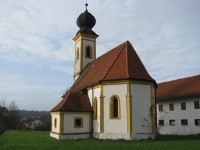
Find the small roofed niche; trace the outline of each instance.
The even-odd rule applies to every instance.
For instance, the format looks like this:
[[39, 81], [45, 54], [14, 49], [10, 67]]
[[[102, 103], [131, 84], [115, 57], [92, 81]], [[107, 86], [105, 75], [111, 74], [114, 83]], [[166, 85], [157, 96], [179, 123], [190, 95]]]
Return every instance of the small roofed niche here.
[[79, 57], [79, 48], [77, 48], [76, 53], [76, 58], [78, 61]]
[[86, 46], [85, 50], [85, 54], [86, 58], [92, 58], [92, 50], [91, 46], [87, 45], [89, 46]]
[[54, 121], [54, 127], [57, 128], [57, 118], [55, 118]]

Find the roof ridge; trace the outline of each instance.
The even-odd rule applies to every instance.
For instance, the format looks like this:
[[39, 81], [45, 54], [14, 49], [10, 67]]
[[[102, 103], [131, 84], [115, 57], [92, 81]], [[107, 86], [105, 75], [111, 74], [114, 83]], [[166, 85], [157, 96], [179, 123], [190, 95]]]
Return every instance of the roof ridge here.
[[173, 99], [182, 97], [191, 96], [200, 95], [199, 82], [200, 84], [200, 75], [194, 75], [196, 76], [187, 77], [167, 82], [163, 82], [162, 84], [158, 84], [157, 95], [157, 100], [162, 100]]
[[200, 75], [194, 75], [192, 76], [184, 77], [171, 80], [158, 83], [158, 84], [162, 84], [167, 83], [174, 82], [182, 80], [194, 78], [200, 76]]
[[122, 47], [119, 53], [109, 68], [105, 75], [102, 79], [103, 80], [104, 80], [110, 71], [112, 67], [121, 53], [125, 45], [127, 45], [126, 42], [125, 42]]
[[[102, 57], [103, 57], [117, 48], [125, 44], [127, 42], [124, 42], [120, 44], [119, 45], [114, 47], [115, 48], [111, 48], [111, 49], [107, 51], [103, 54], [95, 59], [94, 61]], [[93, 62], [93, 61], [92, 60], [92, 62]]]

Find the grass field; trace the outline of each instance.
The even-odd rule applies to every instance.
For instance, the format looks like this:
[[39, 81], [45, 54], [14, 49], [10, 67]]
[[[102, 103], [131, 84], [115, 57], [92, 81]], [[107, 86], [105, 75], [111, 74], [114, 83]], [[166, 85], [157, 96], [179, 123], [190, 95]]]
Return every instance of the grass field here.
[[200, 150], [200, 136], [162, 136], [160, 139], [156, 140], [131, 141], [117, 140], [118, 141], [106, 140], [100, 140], [94, 139], [80, 140], [58, 141], [53, 139], [49, 137], [49, 132], [43, 131], [8, 131], [1, 135], [0, 136], [0, 150], [6, 150], [10, 149], [11, 150], [47, 150], [80, 150], [112, 150], [110, 149], [119, 150]]

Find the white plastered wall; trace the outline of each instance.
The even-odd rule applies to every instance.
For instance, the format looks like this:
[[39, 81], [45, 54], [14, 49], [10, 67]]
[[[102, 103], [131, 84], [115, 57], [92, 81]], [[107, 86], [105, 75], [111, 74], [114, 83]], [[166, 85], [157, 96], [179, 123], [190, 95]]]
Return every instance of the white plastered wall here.
[[[200, 134], [200, 126], [196, 125], [194, 120], [196, 119], [200, 119], [200, 109], [194, 109], [194, 101], [200, 101], [200, 96], [198, 97], [190, 97], [184, 98], [174, 99], [163, 101], [157, 101], [157, 121], [162, 120], [164, 120], [164, 126], [162, 126], [158, 125], [159, 131], [161, 134], [180, 135], [185, 135]], [[183, 119], [187, 119], [188, 121], [188, 125], [181, 125], [181, 120]], [[181, 110], [181, 104], [182, 102], [186, 102], [186, 110]], [[170, 126], [169, 121], [170, 120], [175, 120], [175, 126]], [[163, 111], [161, 112], [159, 112], [158, 107], [161, 103], [163, 106]], [[174, 104], [174, 110], [172, 111], [169, 110], [169, 104]]]
[[[127, 88], [127, 84], [118, 84], [114, 85], [104, 85], [103, 88], [103, 93], [105, 97], [104, 98], [104, 134], [106, 134], [111, 138], [115, 139], [115, 137], [112, 137], [112, 134], [122, 138], [124, 134], [128, 133], [127, 132], [127, 118], [126, 113], [127, 115], [126, 106], [126, 102]], [[120, 109], [121, 115], [120, 113], [121, 118], [119, 119], [111, 119], [110, 116], [110, 99], [113, 95], [117, 95], [120, 99]]]
[[92, 89], [88, 91], [88, 95], [90, 100], [91, 105], [93, 106], [93, 100], [96, 96], [97, 100], [97, 119], [94, 120], [93, 118], [93, 132], [95, 133], [99, 133], [100, 131], [100, 87], [96, 87], [92, 88]]
[[[118, 84], [110, 85], [108, 84], [104, 85], [103, 83], [102, 92], [104, 97], [103, 102], [104, 100], [104, 107], [103, 112], [100, 112], [100, 87], [96, 88], [94, 88], [88, 91], [89, 98], [92, 104], [93, 100], [93, 98], [96, 97], [97, 99], [97, 120], [93, 120], [93, 136], [97, 138], [104, 139], [124, 139], [128, 140], [131, 138], [130, 137], [127, 132], [127, 118], [126, 113], [127, 115], [126, 106], [127, 108], [126, 103], [127, 88], [127, 84]], [[120, 99], [120, 119], [111, 119], [110, 116], [110, 99], [113, 95], [117, 95]], [[104, 113], [103, 124], [104, 132], [102, 133], [100, 133], [100, 113]]]
[[[51, 124], [51, 132], [58, 133], [59, 133], [60, 129], [60, 115], [57, 113], [51, 113], [51, 119], [52, 117]], [[55, 124], [55, 118], [57, 122], [56, 123], [56, 127]]]
[[[74, 133], [83, 133], [90, 132], [90, 116], [89, 112], [88, 114], [83, 114], [79, 113], [81, 114], [71, 113], [65, 113], [64, 116], [64, 126], [63, 124], [64, 129], [63, 134]], [[81, 128], [75, 128], [74, 125], [74, 118], [76, 117], [80, 118], [81, 116], [83, 119], [83, 127]]]
[[151, 89], [151, 85], [135, 84], [131, 84], [132, 105], [132, 135], [131, 135], [133, 139], [141, 139], [154, 138], [154, 134], [152, 134], [152, 127], [151, 125], [152, 123], [150, 115], [151, 100], [151, 96], [154, 96], [154, 88]]
[[[154, 89], [151, 84], [143, 84], [145, 85], [137, 84], [131, 84], [132, 106], [132, 126], [133, 132], [130, 137], [127, 130], [127, 105], [126, 101], [127, 91], [127, 84], [120, 84], [103, 84], [103, 93], [102, 91], [104, 98], [104, 125], [103, 123], [104, 128], [104, 132], [100, 133], [100, 88], [92, 88], [88, 91], [88, 95], [91, 103], [92, 104], [94, 96], [95, 97], [97, 97], [98, 109], [98, 114], [97, 120], [93, 120], [93, 136], [95, 132], [100, 134], [94, 137], [96, 137], [102, 139], [124, 139], [128, 140], [133, 139], [140, 139], [155, 138], [155, 134], [152, 133], [151, 121], [150, 112], [151, 102], [151, 98], [154, 97]], [[115, 95], [119, 96], [120, 100], [120, 109], [121, 115], [120, 119], [111, 119], [110, 116], [110, 98], [114, 95]], [[148, 119], [147, 123], [144, 119]], [[154, 100], [155, 102], [155, 97]]]

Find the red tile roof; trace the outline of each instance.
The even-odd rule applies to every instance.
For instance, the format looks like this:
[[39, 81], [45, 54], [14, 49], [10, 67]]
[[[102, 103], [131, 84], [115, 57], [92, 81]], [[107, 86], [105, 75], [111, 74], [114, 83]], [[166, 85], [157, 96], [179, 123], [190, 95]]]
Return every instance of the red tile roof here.
[[99, 83], [103, 81], [128, 79], [139, 80], [151, 81], [155, 83], [156, 86], [156, 84], [155, 80], [150, 76], [144, 66], [139, 57], [132, 46], [129, 41], [127, 41], [116, 47], [95, 60], [87, 65], [79, 77], [75, 82], [71, 88], [68, 93], [67, 93], [63, 96], [63, 100], [56, 106], [50, 111], [92, 111], [92, 108], [88, 98], [87, 94], [81, 94], [80, 92], [84, 90], [86, 88], [94, 85]]
[[156, 96], [158, 101], [163, 100], [178, 98], [192, 96], [200, 95], [200, 75], [196, 75], [198, 76], [195, 76], [179, 79], [171, 81], [160, 83], [159, 82], [158, 87], [156, 93], [157, 91], [157, 96]]
[[51, 112], [60, 111], [82, 112], [91, 112], [93, 109], [92, 108], [87, 94], [78, 93], [74, 92], [68, 92], [66, 95], [59, 104], [54, 107], [51, 111]]
[[92, 86], [99, 83], [103, 81], [113, 80], [130, 79], [142, 80], [149, 81], [153, 81], [156, 85], [156, 83], [153, 78], [149, 75], [142, 62], [137, 54], [129, 41], [127, 41], [111, 50], [95, 60], [87, 65], [80, 76], [76, 81], [70, 90], [70, 91], [74, 91], [78, 92], [84, 89], [85, 88]]

